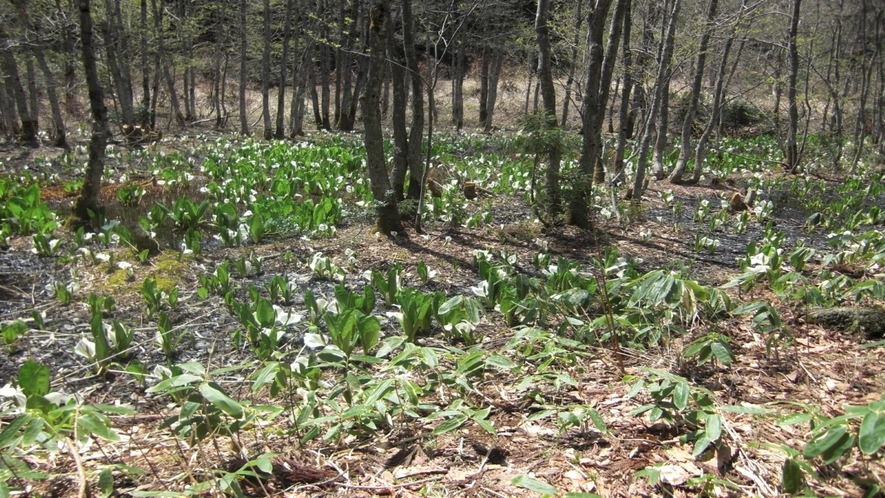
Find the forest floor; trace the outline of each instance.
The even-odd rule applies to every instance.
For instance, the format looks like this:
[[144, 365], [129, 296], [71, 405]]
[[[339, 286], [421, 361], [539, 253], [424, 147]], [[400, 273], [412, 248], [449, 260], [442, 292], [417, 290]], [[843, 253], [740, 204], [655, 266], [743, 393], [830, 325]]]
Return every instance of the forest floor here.
[[[55, 453], [24, 456], [33, 471], [49, 475], [44, 481], [12, 477], [9, 485], [36, 496], [75, 496], [80, 480], [78, 461], [97, 493], [97, 471], [112, 465], [116, 497], [147, 491], [175, 493], [236, 468], [247, 458], [278, 451], [281, 473], [245, 481], [244, 487], [254, 496], [531, 496], [537, 494], [511, 482], [518, 476], [529, 476], [566, 491], [616, 497], [720, 495], [778, 496], [784, 454], [772, 445], [786, 445], [801, 451], [809, 432], [807, 425], [781, 426], [774, 421], [800, 407], [814, 407], [823, 415], [842, 413], [842, 406], [877, 401], [885, 389], [882, 348], [859, 349], [864, 338], [827, 330], [806, 321], [806, 310], [755, 289], [741, 295], [729, 288], [735, 299], [770, 301], [778, 310], [795, 342], [775, 355], [746, 321], [728, 320], [711, 325], [729, 337], [737, 358], [730, 367], [709, 364], [699, 367], [682, 356], [683, 346], [709, 327], [700, 323], [684, 337], [675, 337], [647, 350], [591, 347], [565, 370], [576, 383], [563, 383], [554, 393], [514, 387], [534, 373], [529, 368], [483, 373], [473, 383], [496, 435], [473, 423], [439, 436], [430, 435], [441, 419], [397, 418], [385, 430], [364, 438], [344, 435], [330, 442], [319, 438], [303, 446], [287, 415], [276, 418], [276, 430], [247, 431], [235, 438], [217, 435], [193, 446], [161, 426], [180, 409], [167, 398], [155, 396], [124, 371], [95, 376], [90, 363], [74, 352], [78, 341], [90, 329], [90, 314], [83, 302], [89, 293], [114, 296], [117, 303], [110, 317], [136, 327], [135, 355], [150, 371], [167, 360], [153, 343], [156, 327], [146, 318], [139, 285], [147, 275], [173, 279], [181, 291], [177, 307], [169, 313], [173, 323], [190, 334], [177, 350], [177, 362], [200, 362], [207, 370], [235, 367], [221, 377], [228, 393], [255, 406], [281, 402], [250, 391], [254, 355], [231, 340], [240, 323], [226, 311], [221, 297], [198, 298], [199, 275], [210, 273], [219, 263], [244, 257], [262, 259], [260, 272], [235, 279], [243, 295], [251, 284], [260, 289], [275, 275], [285, 275], [301, 288], [292, 306], [304, 308], [303, 291], [331, 299], [333, 284], [316, 278], [307, 265], [314, 252], [321, 252], [347, 271], [347, 285], [360, 288], [371, 283], [365, 273], [401, 262], [405, 284], [450, 296], [469, 295], [478, 278], [472, 255], [475, 250], [504, 251], [518, 255], [517, 269], [531, 276], [541, 276], [530, 264], [540, 242], [549, 245], [549, 254], [580, 261], [582, 273], [594, 274], [593, 259], [601, 259], [606, 247], [614, 247], [642, 273], [661, 268], [684, 269], [689, 277], [709, 286], [723, 285], [741, 273], [737, 261], [746, 254], [746, 244], [759, 238], [764, 226], [754, 221], [743, 235], [722, 231], [718, 250], [698, 253], [694, 244], [699, 225], [692, 220], [695, 206], [705, 199], [716, 205], [742, 189], [740, 182], [679, 187], [653, 180], [638, 209], [626, 225], [602, 218], [594, 232], [540, 225], [522, 197], [493, 197], [491, 224], [471, 229], [429, 223], [422, 235], [411, 229], [393, 239], [373, 236], [368, 217], [347, 218], [334, 237], [315, 240], [293, 238], [236, 248], [207, 244], [202, 254], [182, 257], [172, 249], [135, 268], [131, 280], [119, 283], [103, 264], [73, 265], [33, 254], [31, 237], [12, 237], [0, 256], [0, 321], [29, 320], [34, 310], [43, 316], [44, 330], [33, 330], [0, 359], [0, 386], [9, 383], [26, 359], [50, 366], [54, 389], [91, 404], [128, 405], [138, 413], [110, 417], [122, 441], [87, 439], [74, 460], [66, 447]], [[673, 372], [711, 391], [720, 405], [752, 404], [775, 411], [772, 416], [723, 412], [723, 445], [696, 458], [676, 427], [627, 414], [643, 401], [627, 394], [641, 366]], [[809, 483], [819, 495], [863, 496], [864, 486], [856, 476], [885, 476], [881, 462], [857, 457], [834, 472], [832, 467], [817, 468], [823, 477]], [[824, 234], [804, 228], [806, 214], [785, 206], [772, 214], [777, 227], [786, 233], [788, 249], [800, 242], [823, 250]], [[597, 409], [608, 427], [604, 433], [587, 424], [563, 429], [556, 416], [534, 420], [528, 416], [543, 408], [578, 405]], [[479, 326], [484, 350], [511, 356], [514, 331], [490, 312]], [[50, 290], [53, 283], [71, 280], [74, 273], [79, 283], [77, 302], [62, 305]], [[71, 200], [60, 184], [43, 189], [44, 198], [60, 207]], [[5, 155], [33, 168], [34, 156], [51, 152], [6, 149]], [[654, 486], [635, 472], [663, 462], [662, 482]], [[421, 260], [438, 274], [422, 287], [415, 270]], [[428, 393], [428, 402], [444, 409], [457, 393]], [[685, 208], [680, 214], [664, 203], [659, 194], [670, 189]], [[397, 326], [380, 301], [376, 308], [385, 333]], [[423, 346], [447, 346], [436, 333], [417, 340]], [[305, 347], [296, 332], [283, 347], [294, 352]], [[115, 204], [114, 185], [107, 185], [103, 200]], [[473, 201], [478, 211], [486, 208], [488, 193]], [[126, 249], [119, 249], [115, 259], [133, 259]], [[646, 242], [639, 233], [650, 229], [654, 234]], [[718, 484], [719, 478], [735, 484], [735, 489]], [[139, 181], [151, 186], [154, 180], [145, 174]], [[456, 368], [444, 360], [440, 369]]]

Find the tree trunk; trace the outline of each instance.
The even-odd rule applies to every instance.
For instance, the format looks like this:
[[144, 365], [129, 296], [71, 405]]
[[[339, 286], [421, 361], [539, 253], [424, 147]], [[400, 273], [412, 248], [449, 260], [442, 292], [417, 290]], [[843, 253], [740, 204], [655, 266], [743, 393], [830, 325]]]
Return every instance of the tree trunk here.
[[789, 118], [785, 152], [785, 169], [792, 173], [796, 173], [799, 167], [799, 154], [797, 140], [798, 126], [799, 122], [798, 107], [796, 99], [799, 67], [799, 58], [797, 40], [801, 0], [793, 0], [793, 8], [790, 26], [788, 46], [790, 61], [790, 71], [788, 78], [787, 96], [789, 109], [788, 120]]
[[[50, 131], [50, 135], [53, 145], [58, 147], [67, 148], [66, 135], [66, 130], [57, 95], [57, 83], [53, 74], [46, 61], [42, 44], [34, 41], [31, 45], [31, 50], [46, 81], [46, 89], [52, 115], [53, 127]], [[29, 40], [34, 31], [27, 9], [27, 0], [13, 0], [17, 13], [20, 22], [28, 34]]]
[[308, 66], [308, 85], [310, 92], [315, 124], [318, 130], [320, 129], [324, 129], [324, 122], [321, 113], [321, 107], [319, 95], [317, 91], [317, 84], [315, 76], [316, 70], [316, 66], [309, 57], [305, 60]]
[[480, 126], [485, 124], [488, 113], [487, 108], [489, 81], [489, 73], [491, 57], [491, 49], [488, 47], [484, 47], [482, 54], [482, 62], [480, 72], [480, 89], [479, 98], [478, 119]]
[[75, 229], [88, 223], [90, 219], [90, 212], [98, 212], [98, 196], [104, 167], [105, 151], [108, 136], [107, 119], [107, 110], [104, 103], [104, 95], [99, 78], [95, 50], [93, 43], [93, 27], [89, 0], [79, 0], [80, 33], [82, 57], [86, 78], [92, 118], [92, 132], [88, 149], [88, 160], [86, 174], [79, 196], [74, 204], [71, 215], [66, 223], [69, 228]]
[[467, 60], [465, 43], [462, 35], [458, 35], [455, 41], [453, 60], [452, 93], [452, 122], [458, 132], [462, 131], [464, 123], [463, 83], [467, 70]]
[[[424, 159], [422, 155], [422, 144], [425, 121], [423, 87], [425, 83], [420, 73], [415, 45], [415, 25], [410, 2], [403, 2], [402, 14], [403, 20], [403, 44], [409, 78], [411, 85], [412, 119], [409, 137], [408, 152], [410, 183], [407, 194], [410, 199], [419, 199], [421, 193], [424, 174]], [[429, 115], [428, 120], [433, 118]]]
[[[588, 57], [586, 85], [582, 101], [583, 113], [582, 117], [583, 133], [582, 149], [578, 167], [579, 176], [575, 181], [573, 197], [569, 204], [569, 223], [582, 228], [592, 228], [592, 218], [590, 214], [590, 200], [593, 170], [600, 159], [602, 147], [602, 121], [597, 114], [604, 114], [605, 101], [599, 102], [602, 95], [608, 93], [603, 89], [608, 83], [603, 81], [605, 57], [604, 36], [605, 21], [613, 0], [598, 0], [588, 17], [588, 26], [587, 47]], [[618, 0], [619, 5], [630, 0]]]
[[17, 115], [12, 101], [9, 97], [6, 86], [2, 80], [0, 80], [0, 117], [2, 117], [2, 126], [4, 134], [10, 137], [17, 136], [20, 132], [20, 128], [17, 122]]
[[[267, 140], [271, 139], [273, 135], [272, 122], [270, 113], [269, 96], [270, 63], [271, 39], [270, 21], [271, 15], [269, 0], [263, 0], [263, 29], [262, 33], [263, 43], [261, 78], [262, 111], [264, 128], [264, 138]], [[285, 89], [281, 87], [281, 92]]]
[[[557, 128], [555, 92], [551, 63], [551, 48], [548, 23], [550, 10], [550, 0], [538, 0], [538, 6], [534, 25], [538, 46], [538, 76], [543, 108], [543, 118], [544, 126], [551, 129]], [[554, 140], [547, 146], [546, 191], [548, 216], [552, 217], [557, 215], [561, 209], [560, 188], [560, 181], [559, 177], [562, 155], [562, 151], [558, 140]]]
[[[654, 132], [653, 125], [657, 118], [657, 111], [662, 107], [663, 95], [668, 87], [669, 72], [666, 64], [661, 63], [658, 68], [652, 106], [648, 114], [643, 137], [639, 145], [637, 164], [633, 187], [630, 195], [635, 202], [639, 202], [645, 187], [645, 177], [648, 160], [648, 152]], [[672, 41], [675, 37], [676, 23], [681, 3], [681, 0], [674, 0], [669, 16], [666, 39], [661, 56], [662, 61], [671, 59], [673, 46]]]
[[575, 69], [577, 64], [577, 53], [580, 42], [580, 35], [583, 18], [582, 12], [583, 0], [578, 0], [576, 8], [576, 24], [575, 28], [572, 48], [569, 60], [569, 66], [562, 111], [561, 126], [566, 127], [572, 98], [571, 96], [572, 88], [574, 84]]
[[602, 66], [602, 73], [597, 92], [596, 102], [589, 106], [595, 110], [590, 114], [591, 121], [591, 132], [599, 137], [599, 149], [590, 151], [595, 155], [594, 176], [594, 183], [601, 184], [605, 181], [605, 172], [602, 155], [602, 130], [604, 122], [604, 112], [609, 96], [621, 35], [624, 15], [629, 10], [630, 0], [618, 0], [611, 22], [611, 26]]
[[140, 121], [143, 126], [148, 126], [150, 122], [149, 112], [151, 99], [150, 80], [150, 69], [148, 61], [148, 50], [147, 33], [148, 29], [147, 4], [147, 0], [140, 0], [140, 45], [142, 72], [142, 108], [139, 113]]
[[287, 81], [287, 71], [289, 46], [291, 37], [291, 21], [293, 0], [286, 0], [282, 53], [280, 68], [280, 77], [277, 104], [276, 127], [275, 138], [282, 139], [286, 137], [285, 122], [285, 97]]
[[370, 51], [369, 58], [368, 80], [361, 101], [367, 159], [367, 167], [372, 191], [378, 206], [378, 216], [375, 230], [389, 236], [404, 235], [404, 229], [399, 216], [396, 199], [388, 177], [386, 160], [383, 148], [383, 137], [380, 108], [380, 94], [384, 70], [385, 56], [386, 30], [390, 29], [389, 0], [375, 0], [372, 7], [369, 34]]
[[239, 28], [240, 44], [239, 55], [240, 59], [239, 92], [238, 97], [239, 105], [240, 133], [245, 136], [250, 135], [248, 121], [246, 95], [247, 83], [247, 0], [240, 0], [239, 17]]
[[185, 124], [185, 117], [181, 110], [180, 103], [175, 88], [175, 82], [171, 75], [169, 68], [170, 63], [166, 60], [164, 35], [163, 8], [157, 9], [156, 0], [152, 0], [152, 4], [158, 40], [157, 47], [157, 56], [159, 63], [158, 71], [162, 73], [162, 79], [166, 82], [172, 108], [172, 112], [175, 117], [176, 122], [180, 125]]
[[727, 39], [724, 47], [713, 94], [712, 111], [708, 122], [697, 143], [695, 154], [695, 169], [693, 174], [692, 183], [698, 183], [700, 179], [705, 163], [706, 151], [706, 144], [712, 134], [712, 132], [719, 120], [721, 109], [721, 105], [724, 94], [724, 81], [727, 71], [728, 58], [734, 37], [732, 35]]
[[497, 99], [498, 84], [504, 56], [503, 51], [499, 47], [493, 50], [493, 59], [489, 70], [487, 102], [485, 107], [486, 111], [486, 116], [483, 125], [485, 132], [491, 132], [493, 124], [494, 111]]
[[664, 163], [668, 144], [669, 109], [669, 100], [670, 96], [669, 87], [672, 74], [672, 55], [675, 42], [675, 19], [671, 18], [670, 22], [666, 23], [666, 35], [664, 35], [664, 25], [662, 21], [662, 32], [658, 63], [665, 69], [663, 79], [655, 82], [655, 91], [661, 90], [658, 106], [657, 134], [653, 151], [653, 177], [659, 180], [666, 176]]
[[[694, 78], [692, 84], [688, 108], [682, 126], [680, 153], [675, 167], [669, 178], [671, 183], [679, 183], [683, 181], [683, 177], [690, 154], [690, 144], [696, 110], [700, 96], [704, 73], [708, 46], [719, 0], [710, 0], [708, 11], [707, 24], [701, 37]], [[700, 167], [696, 160], [695, 168]], [[731, 38], [727, 43], [731, 44]]]
[[612, 185], [617, 185], [622, 181], [625, 168], [624, 159], [627, 141], [630, 137], [629, 134], [632, 120], [630, 115], [631, 97], [632, 88], [634, 84], [632, 72], [632, 53], [630, 49], [630, 39], [632, 24], [631, 7], [629, 3], [624, 11], [622, 56], [623, 66], [623, 88], [620, 102], [619, 115], [618, 137], [614, 161], [612, 167], [615, 172], [611, 180]]
[[127, 61], [129, 56], [127, 36], [121, 25], [119, 4], [115, 5], [112, 0], [104, 0], [107, 20], [100, 25], [105, 38], [105, 52], [108, 63], [108, 69], [111, 74], [120, 106], [120, 114], [124, 129], [132, 130], [135, 123], [134, 114], [134, 104], [129, 67]]
[[405, 179], [409, 169], [409, 139], [406, 124], [407, 104], [409, 92], [406, 83], [406, 62], [404, 46], [397, 44], [392, 30], [387, 29], [387, 51], [392, 82], [392, 112], [390, 122], [393, 134], [393, 157], [392, 188], [398, 202], [405, 199]]
[[21, 82], [16, 60], [9, 46], [9, 40], [4, 26], [0, 23], [0, 68], [5, 74], [5, 86], [11, 91], [16, 108], [21, 121], [21, 132], [18, 138], [20, 142], [35, 147], [39, 146], [39, 140], [37, 135], [38, 127], [37, 119], [33, 116], [28, 108], [28, 100]]

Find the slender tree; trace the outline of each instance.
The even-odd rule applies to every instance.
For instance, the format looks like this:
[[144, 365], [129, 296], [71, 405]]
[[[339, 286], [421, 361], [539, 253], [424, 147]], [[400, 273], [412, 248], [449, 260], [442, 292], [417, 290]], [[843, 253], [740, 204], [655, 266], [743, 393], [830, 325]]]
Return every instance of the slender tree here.
[[18, 64], [12, 51], [9, 47], [9, 39], [4, 27], [0, 23], [0, 68], [5, 74], [5, 85], [12, 94], [12, 98], [21, 121], [21, 132], [18, 138], [23, 143], [32, 146], [39, 146], [39, 140], [37, 135], [38, 127], [38, 122], [36, 117], [29, 108], [27, 96], [21, 81]]
[[246, 92], [247, 88], [247, 0], [240, 0], [239, 7], [239, 29], [240, 43], [239, 47], [240, 67], [238, 96], [239, 108], [240, 133], [245, 136], [250, 135], [249, 128], [247, 110]]
[[27, 0], [13, 0], [19, 20], [27, 35], [32, 52], [46, 80], [46, 89], [51, 111], [53, 126], [50, 132], [52, 144], [59, 147], [67, 148], [66, 131], [57, 93], [57, 81], [46, 60], [43, 43], [38, 37], [28, 13]]
[[390, 28], [390, 19], [389, 0], [374, 0], [370, 11], [369, 34], [370, 51], [369, 56], [368, 80], [360, 100], [364, 125], [364, 135], [367, 157], [367, 168], [373, 194], [377, 203], [378, 216], [375, 230], [387, 236], [399, 234], [404, 235], [404, 230], [397, 207], [397, 201], [390, 182], [383, 146], [383, 135], [381, 123], [380, 98], [385, 61], [385, 46], [387, 38], [386, 30]]
[[707, 24], [702, 32], [695, 68], [695, 72], [690, 92], [689, 100], [682, 126], [680, 153], [675, 167], [669, 178], [671, 183], [682, 183], [690, 153], [691, 139], [696, 111], [700, 97], [705, 68], [707, 53], [711, 32], [714, 27], [714, 21], [719, 0], [710, 0], [707, 18]]
[[[543, 121], [545, 128], [557, 129], [555, 89], [551, 64], [551, 46], [548, 23], [550, 16], [550, 0], [538, 0], [538, 5], [535, 22], [535, 30], [538, 46], [538, 75], [543, 108]], [[548, 213], [555, 216], [559, 211], [561, 207], [559, 174], [561, 165], [562, 151], [558, 140], [552, 140], [547, 151], [546, 188]]]
[[[269, 93], [270, 75], [271, 35], [271, 25], [270, 21], [271, 17], [270, 0], [263, 0], [263, 26], [262, 35], [263, 45], [261, 71], [262, 114], [264, 126], [264, 137], [267, 141], [273, 137], [273, 131], [270, 110]], [[282, 93], [285, 88], [280, 88]]]
[[[663, 94], [668, 88], [669, 71], [668, 64], [661, 63], [658, 68], [654, 92], [654, 99], [647, 117], [644, 133], [639, 145], [637, 164], [633, 185], [630, 196], [638, 203], [645, 188], [648, 153], [654, 133], [653, 124], [657, 118], [657, 113], [661, 106], [663, 99]], [[662, 48], [661, 60], [670, 59], [672, 55], [673, 43], [671, 42], [675, 37], [676, 26], [681, 0], [673, 0], [667, 23], [668, 24], [666, 37], [667, 41]]]
[[81, 51], [89, 98], [92, 121], [92, 132], [88, 147], [88, 159], [85, 178], [79, 195], [73, 206], [71, 214], [67, 222], [68, 227], [75, 229], [89, 222], [90, 214], [98, 211], [98, 197], [104, 168], [105, 152], [108, 136], [107, 111], [104, 101], [104, 92], [99, 79], [97, 61], [93, 38], [93, 25], [90, 0], [79, 0]]
[[799, 169], [799, 152], [797, 139], [799, 120], [797, 97], [797, 84], [799, 69], [799, 58], [797, 37], [800, 18], [800, 8], [801, 0], [793, 0], [788, 41], [788, 47], [790, 67], [787, 86], [788, 112], [788, 127], [785, 148], [785, 169], [793, 174]]

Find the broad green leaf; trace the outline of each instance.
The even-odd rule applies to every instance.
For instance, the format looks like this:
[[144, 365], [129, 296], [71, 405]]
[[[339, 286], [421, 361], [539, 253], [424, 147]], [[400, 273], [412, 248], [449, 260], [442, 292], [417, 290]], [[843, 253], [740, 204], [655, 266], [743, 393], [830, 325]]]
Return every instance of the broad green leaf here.
[[732, 354], [730, 350], [723, 344], [719, 342], [713, 342], [711, 345], [712, 352], [718, 361], [724, 365], [729, 366], [731, 365], [732, 358]]
[[689, 385], [685, 382], [679, 382], [675, 384], [673, 394], [673, 402], [676, 407], [680, 410], [685, 409], [687, 405], [690, 392]]
[[786, 458], [782, 467], [782, 492], [789, 494], [795, 494], [800, 492], [804, 486], [804, 475], [801, 468], [797, 462], [791, 458]]
[[602, 417], [597, 410], [591, 408], [587, 413], [588, 417], [590, 418], [593, 423], [595, 428], [599, 431], [603, 433], [607, 433], [607, 425]]
[[803, 456], [810, 459], [819, 456], [826, 451], [837, 445], [846, 434], [848, 429], [843, 425], [837, 425], [825, 433], [817, 437], [808, 442], [803, 452]]
[[205, 382], [200, 385], [200, 392], [207, 400], [220, 410], [234, 418], [239, 419], [243, 417], [243, 409], [240, 404], [228, 396], [214, 383]]
[[107, 467], [100, 472], [99, 477], [99, 485], [100, 495], [103, 497], [107, 497], [112, 495], [114, 491], [114, 482], [112, 474], [111, 468]]
[[885, 414], [877, 412], [870, 412], [864, 418], [861, 424], [858, 435], [858, 446], [865, 455], [869, 455], [874, 453], [880, 449], [885, 442]]
[[490, 357], [486, 359], [486, 366], [492, 366], [507, 370], [512, 369], [517, 367], [516, 363], [509, 359], [497, 353], [493, 353]]
[[699, 457], [709, 446], [712, 442], [710, 438], [705, 434], [704, 434], [696, 440], [693, 449], [693, 453], [692, 453], [695, 458]]
[[256, 321], [264, 328], [269, 328], [274, 326], [276, 316], [272, 304], [269, 300], [263, 298], [258, 301], [255, 313]]
[[722, 428], [720, 415], [716, 414], [712, 414], [707, 417], [706, 425], [705, 429], [706, 435], [710, 440], [715, 442], [719, 440], [721, 436], [721, 430]]
[[543, 495], [556, 495], [560, 492], [557, 488], [544, 482], [524, 475], [521, 475], [514, 478], [511, 482], [515, 485]]
[[814, 417], [811, 414], [802, 412], [783, 417], [777, 420], [776, 423], [779, 426], [786, 426], [795, 425], [809, 421]]
[[5, 448], [11, 444], [18, 436], [18, 431], [27, 423], [30, 418], [30, 415], [24, 414], [17, 417], [4, 428], [0, 434], [0, 448]]
[[77, 418], [78, 433], [80, 437], [85, 437], [90, 434], [95, 435], [107, 440], [116, 441], [120, 440], [119, 435], [107, 425], [106, 421], [99, 417], [93, 413], [87, 413]]
[[543, 410], [533, 413], [526, 418], [530, 421], [540, 420], [551, 416], [557, 413], [555, 410], [551, 410]]
[[846, 433], [833, 445], [822, 453], [821, 456], [823, 464], [826, 465], [836, 461], [852, 450], [856, 443], [856, 439], [851, 433]]
[[162, 392], [174, 388], [189, 385], [202, 380], [202, 378], [195, 375], [187, 374], [180, 375], [165, 379], [145, 391], [149, 393]]
[[257, 392], [266, 385], [274, 381], [280, 366], [278, 362], [270, 362], [255, 375], [255, 380], [251, 390], [253, 393]]
[[50, 387], [50, 371], [48, 367], [40, 364], [31, 360], [27, 360], [19, 370], [18, 379], [18, 384], [24, 394], [29, 397], [33, 395], [39, 396], [43, 396], [49, 393]]
[[459, 414], [447, 420], [439, 425], [432, 431], [432, 436], [441, 435], [452, 431], [460, 427], [467, 421], [467, 417], [463, 414]]
[[746, 404], [738, 405], [729, 405], [720, 407], [720, 410], [725, 412], [750, 414], [761, 415], [771, 413], [771, 410], [756, 405]]

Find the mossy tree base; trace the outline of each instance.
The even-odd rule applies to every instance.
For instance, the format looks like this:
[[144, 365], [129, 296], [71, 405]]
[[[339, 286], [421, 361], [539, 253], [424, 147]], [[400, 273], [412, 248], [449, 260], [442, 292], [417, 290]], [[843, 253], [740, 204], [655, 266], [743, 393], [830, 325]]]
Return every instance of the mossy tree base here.
[[827, 328], [835, 329], [845, 333], [862, 333], [868, 338], [873, 339], [885, 337], [885, 310], [873, 308], [834, 307], [836, 308], [821, 308], [810, 311], [809, 316], [809, 321]]

